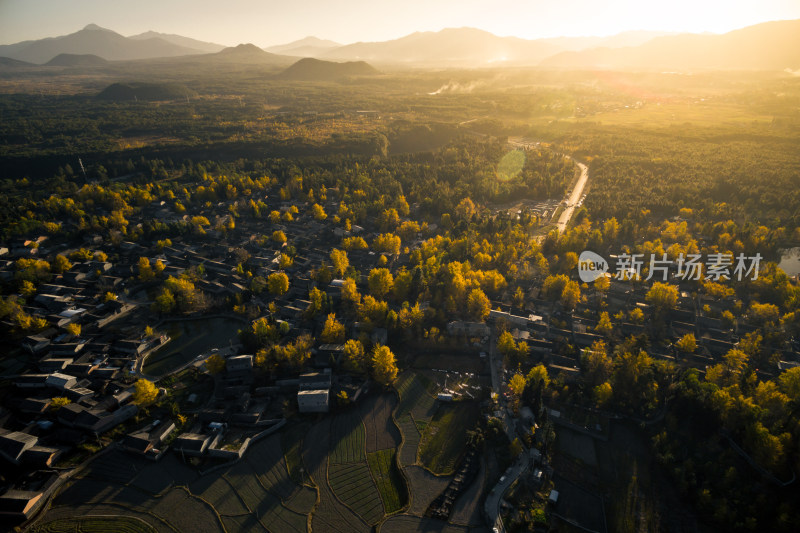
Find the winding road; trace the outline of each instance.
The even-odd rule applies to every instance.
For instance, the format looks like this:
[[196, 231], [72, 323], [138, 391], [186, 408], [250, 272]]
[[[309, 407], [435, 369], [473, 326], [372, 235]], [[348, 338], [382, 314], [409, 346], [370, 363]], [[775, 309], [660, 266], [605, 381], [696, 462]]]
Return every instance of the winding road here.
[[[574, 211], [582, 197], [585, 187], [588, 181], [588, 166], [577, 161], [569, 155], [563, 155], [574, 162], [581, 170], [581, 174], [572, 190], [564, 201], [566, 205], [564, 210], [561, 213], [556, 224], [559, 233], [563, 233], [568, 225], [573, 215]], [[508, 144], [517, 148], [528, 149], [539, 145], [539, 141], [533, 141], [518, 137], [509, 137]]]

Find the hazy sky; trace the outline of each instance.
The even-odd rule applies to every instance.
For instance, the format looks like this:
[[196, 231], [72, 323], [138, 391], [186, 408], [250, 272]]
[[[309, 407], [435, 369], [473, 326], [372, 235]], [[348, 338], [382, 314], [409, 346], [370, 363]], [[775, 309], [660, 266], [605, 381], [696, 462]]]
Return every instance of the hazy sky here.
[[800, 0], [603, 0], [238, 0], [0, 0], [0, 44], [72, 33], [92, 22], [127, 36], [150, 30], [178, 34], [227, 45], [249, 42], [262, 46], [283, 43], [311, 35], [344, 43], [393, 39], [413, 32], [467, 26], [481, 28], [499, 35], [513, 35], [526, 38], [591, 35], [603, 36], [637, 29], [720, 33], [764, 21], [800, 18]]

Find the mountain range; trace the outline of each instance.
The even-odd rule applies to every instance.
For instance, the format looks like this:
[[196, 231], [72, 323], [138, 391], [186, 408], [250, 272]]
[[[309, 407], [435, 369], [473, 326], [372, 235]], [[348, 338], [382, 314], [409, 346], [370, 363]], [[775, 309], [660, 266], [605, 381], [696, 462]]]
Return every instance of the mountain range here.
[[0, 56], [28, 62], [42, 64], [63, 53], [83, 55], [88, 54], [96, 55], [107, 60], [127, 60], [178, 56], [202, 53], [202, 51], [174, 43], [161, 37], [129, 38], [112, 31], [90, 23], [80, 31], [64, 36], [24, 42], [8, 45], [0, 45]]
[[[101, 64], [96, 59], [72, 57], [93, 55], [108, 61], [195, 56], [197, 60], [226, 61], [271, 64], [277, 67], [287, 66], [298, 56], [340, 62], [367, 61], [374, 64], [447, 67], [542, 66], [551, 68], [677, 70], [712, 69], [752, 69], [779, 70], [800, 68], [800, 20], [764, 22], [723, 34], [673, 34], [662, 32], [631, 31], [608, 37], [567, 37], [530, 40], [513, 37], [501, 37], [475, 28], [454, 28], [433, 32], [417, 32], [398, 39], [379, 42], [362, 42], [345, 45], [312, 37], [263, 49], [251, 44], [227, 48], [221, 45], [172, 34], [148, 32], [128, 37], [92, 24], [75, 33], [63, 36], [0, 46], [0, 57], [41, 65], [62, 54], [72, 54], [57, 60], [55, 64]], [[19, 64], [4, 60], [1, 65], [17, 68]]]
[[317, 57], [325, 54], [331, 50], [343, 46], [333, 41], [320, 39], [309, 35], [308, 37], [285, 44], [268, 47], [265, 50], [272, 53], [300, 57]]

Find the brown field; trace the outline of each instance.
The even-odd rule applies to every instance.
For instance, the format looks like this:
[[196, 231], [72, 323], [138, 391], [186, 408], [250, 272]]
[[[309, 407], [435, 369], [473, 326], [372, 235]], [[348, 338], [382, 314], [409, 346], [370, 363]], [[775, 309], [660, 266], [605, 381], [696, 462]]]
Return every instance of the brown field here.
[[395, 448], [400, 444], [401, 436], [391, 417], [391, 413], [397, 405], [396, 395], [389, 393], [379, 395], [370, 395], [360, 401], [359, 408], [366, 430], [366, 452], [371, 453], [382, 449]]
[[484, 520], [482, 512], [483, 508], [483, 495], [488, 492], [492, 488], [487, 475], [487, 470], [485, 461], [481, 461], [480, 469], [478, 473], [467, 491], [460, 495], [456, 500], [450, 518], [450, 523], [474, 526], [480, 526], [484, 524]]
[[423, 533], [489, 533], [490, 529], [485, 526], [480, 526], [472, 527], [453, 525], [439, 520], [429, 519], [406, 515], [396, 515], [388, 519], [381, 527], [381, 533], [406, 533], [410, 532]]
[[302, 454], [303, 462], [319, 491], [319, 501], [314, 509], [311, 524], [312, 530], [335, 533], [339, 532], [343, 533], [360, 532], [368, 533], [371, 529], [360, 517], [338, 500], [329, 486], [327, 481], [328, 459], [328, 454], [331, 447], [331, 417], [326, 417], [311, 427], [303, 440], [303, 447]]
[[452, 476], [436, 476], [419, 466], [414, 465], [404, 467], [404, 472], [409, 484], [409, 491], [411, 499], [411, 504], [407, 513], [418, 516], [422, 516], [425, 512], [430, 504], [447, 486], [452, 479]]

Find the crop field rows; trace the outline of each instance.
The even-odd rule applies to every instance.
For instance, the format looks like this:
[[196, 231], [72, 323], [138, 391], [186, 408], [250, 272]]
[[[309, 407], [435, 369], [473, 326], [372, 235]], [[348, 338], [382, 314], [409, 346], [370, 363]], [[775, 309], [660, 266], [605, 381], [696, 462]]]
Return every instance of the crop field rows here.
[[319, 500], [314, 508], [311, 521], [311, 527], [313, 531], [348, 533], [360, 532], [367, 533], [372, 529], [357, 513], [342, 503], [341, 499], [335, 494], [328, 478], [330, 463], [330, 450], [332, 446], [331, 428], [333, 421], [331, 417], [327, 417], [310, 427], [303, 440], [302, 449], [303, 464], [308, 468], [310, 476], [316, 484], [319, 496]]
[[467, 431], [473, 428], [479, 416], [479, 409], [476, 402], [461, 401], [450, 403], [440, 403], [434, 417], [430, 421], [422, 435], [419, 450], [419, 461], [436, 474], [449, 474], [454, 470], [467, 445]]
[[404, 484], [396, 465], [394, 449], [385, 449], [373, 453], [369, 453], [367, 459], [372, 475], [378, 486], [381, 498], [383, 501], [386, 514], [390, 514], [400, 510], [405, 505], [406, 499], [406, 494], [404, 489], [401, 494], [400, 490], [404, 488]]
[[121, 451], [114, 450], [107, 453], [93, 461], [87, 470], [85, 476], [103, 480], [108, 480], [126, 484], [132, 481], [133, 479], [146, 464], [144, 459], [132, 456]]
[[397, 385], [397, 389], [400, 396], [400, 401], [396, 413], [396, 417], [399, 418], [407, 414], [411, 414], [416, 420], [422, 420], [431, 418], [435, 410], [435, 400], [431, 395], [421, 377], [414, 373], [408, 373], [403, 375]]
[[408, 414], [402, 418], [398, 418], [398, 424], [404, 439], [400, 449], [400, 461], [403, 466], [416, 464], [417, 460], [417, 452], [421, 436], [412, 418]]
[[338, 415], [334, 418], [331, 424], [331, 435], [332, 449], [330, 455], [330, 462], [334, 464], [349, 463], [361, 461], [365, 461], [365, 432], [364, 425], [357, 411], [351, 409], [351, 411]]
[[370, 474], [368, 466], [362, 462], [342, 465], [330, 465], [329, 470], [329, 479], [331, 487], [337, 496], [369, 524], [375, 524], [384, 516], [384, 510], [380, 495]]
[[43, 524], [32, 529], [30, 533], [98, 533], [112, 531], [116, 533], [155, 533], [155, 529], [147, 523], [133, 517], [123, 516], [116, 517], [84, 517], [59, 519]]
[[192, 495], [183, 487], [172, 488], [159, 497], [154, 497], [140, 490], [89, 478], [82, 478], [67, 486], [56, 496], [46, 518], [57, 518], [99, 515], [133, 515], [139, 518], [152, 518], [158, 530], [202, 531], [215, 531], [222, 530], [217, 513], [205, 502]]
[[384, 516], [384, 509], [380, 495], [366, 462], [365, 445], [365, 428], [358, 411], [352, 410], [335, 417], [331, 423], [331, 444], [332, 448], [329, 458], [328, 477], [331, 488], [336, 495], [340, 499], [369, 524], [376, 524]]
[[396, 448], [401, 440], [400, 434], [391, 417], [391, 413], [397, 404], [396, 395], [388, 393], [378, 395], [370, 395], [359, 402], [360, 411], [366, 430], [366, 452], [371, 453], [379, 450]]

